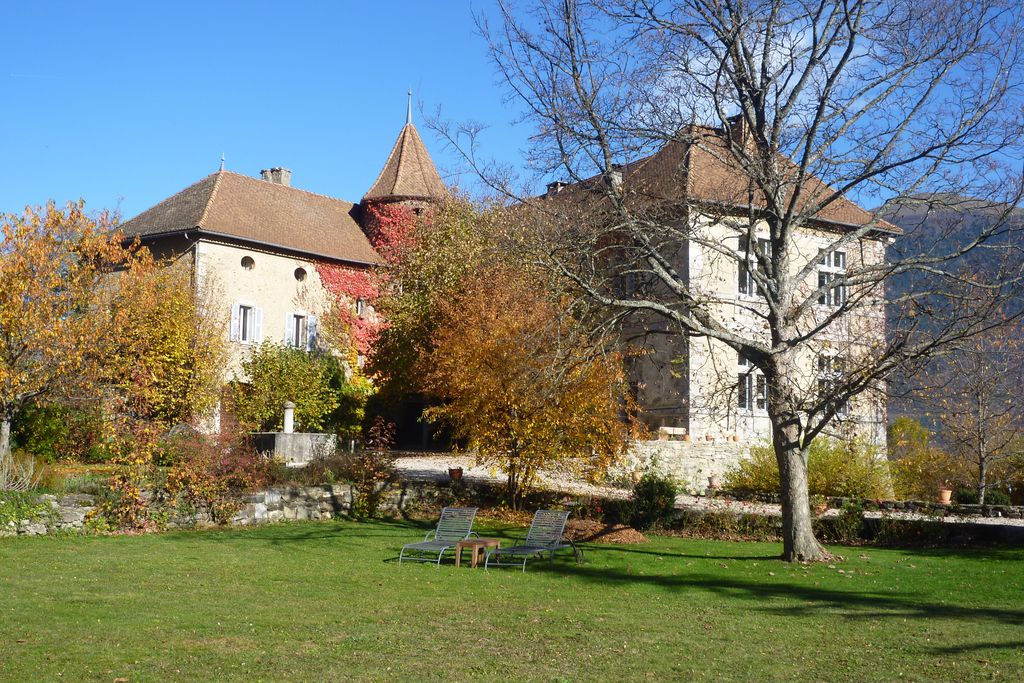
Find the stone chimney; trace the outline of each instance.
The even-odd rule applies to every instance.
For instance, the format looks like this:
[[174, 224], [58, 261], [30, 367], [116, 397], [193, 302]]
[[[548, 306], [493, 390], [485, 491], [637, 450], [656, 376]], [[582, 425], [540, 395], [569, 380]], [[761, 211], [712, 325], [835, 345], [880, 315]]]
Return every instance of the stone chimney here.
[[745, 118], [742, 113], [728, 118], [727, 121], [728, 127], [727, 131], [734, 142], [742, 147], [747, 141], [749, 134]]
[[551, 197], [559, 193], [566, 185], [566, 183], [559, 181], [554, 181], [546, 185], [547, 190], [545, 196], [547, 197]]
[[260, 173], [263, 180], [277, 184], [286, 186], [290, 186], [291, 172], [290, 170], [282, 167], [276, 167], [268, 169], [262, 169]]

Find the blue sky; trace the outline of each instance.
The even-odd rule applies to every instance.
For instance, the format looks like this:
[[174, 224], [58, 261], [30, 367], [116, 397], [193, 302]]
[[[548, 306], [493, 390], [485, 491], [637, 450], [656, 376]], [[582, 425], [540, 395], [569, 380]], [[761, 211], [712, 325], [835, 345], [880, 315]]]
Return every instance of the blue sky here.
[[491, 126], [485, 137], [488, 154], [507, 161], [516, 160], [528, 131], [511, 125], [517, 113], [507, 105], [482, 40], [476, 35], [470, 3], [457, 0], [352, 2], [175, 1], [171, 2], [4, 2], [0, 8], [7, 57], [0, 73], [5, 97], [0, 134], [0, 155], [4, 170], [0, 190], [0, 212], [20, 212], [25, 205], [84, 198], [89, 209], [115, 208], [128, 218], [216, 170], [223, 151], [228, 170], [256, 176], [261, 168], [280, 165], [292, 169], [294, 186], [357, 202], [376, 178], [405, 119], [407, 88], [414, 89], [414, 118], [438, 166], [451, 183], [459, 161], [422, 123], [419, 106], [431, 113], [440, 105], [444, 117], [453, 121], [479, 121]]

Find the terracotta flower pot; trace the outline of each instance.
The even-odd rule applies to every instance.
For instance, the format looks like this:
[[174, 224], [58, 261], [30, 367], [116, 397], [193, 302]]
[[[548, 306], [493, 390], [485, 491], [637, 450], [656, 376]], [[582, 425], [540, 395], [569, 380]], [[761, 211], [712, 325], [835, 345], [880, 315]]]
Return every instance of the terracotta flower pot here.
[[937, 503], [944, 505], [949, 505], [951, 502], [952, 490], [948, 488], [940, 488], [938, 491]]
[[682, 440], [685, 442], [690, 442], [692, 439], [691, 435], [688, 433], [683, 435]]
[[460, 466], [455, 468], [449, 468], [448, 473], [451, 480], [456, 481], [461, 480], [463, 476], [463, 470]]

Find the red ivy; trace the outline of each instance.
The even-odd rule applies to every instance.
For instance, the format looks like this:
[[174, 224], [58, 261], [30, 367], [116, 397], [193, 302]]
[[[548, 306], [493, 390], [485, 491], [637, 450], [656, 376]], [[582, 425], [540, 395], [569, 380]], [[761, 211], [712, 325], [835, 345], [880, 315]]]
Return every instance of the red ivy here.
[[[317, 268], [324, 285], [335, 299], [340, 323], [350, 331], [352, 342], [356, 350], [363, 355], [368, 355], [385, 323], [365, 312], [361, 315], [356, 313], [355, 303], [359, 300], [370, 306], [375, 306], [388, 277], [386, 270], [360, 269], [329, 264], [318, 264]], [[373, 203], [365, 208], [364, 224], [370, 241], [386, 265], [396, 265], [405, 252], [415, 244], [415, 228], [417, 224], [417, 216], [412, 206], [394, 203]]]
[[387, 264], [394, 265], [400, 260], [402, 253], [413, 246], [417, 220], [413, 207], [396, 203], [381, 204], [373, 203], [365, 208], [367, 232], [371, 243]]
[[386, 278], [386, 272], [321, 263], [316, 266], [324, 286], [337, 302], [336, 310], [342, 325], [350, 331], [352, 342], [358, 352], [366, 356], [379, 334], [381, 323], [367, 312], [356, 314], [356, 302], [360, 300], [370, 306], [375, 305]]

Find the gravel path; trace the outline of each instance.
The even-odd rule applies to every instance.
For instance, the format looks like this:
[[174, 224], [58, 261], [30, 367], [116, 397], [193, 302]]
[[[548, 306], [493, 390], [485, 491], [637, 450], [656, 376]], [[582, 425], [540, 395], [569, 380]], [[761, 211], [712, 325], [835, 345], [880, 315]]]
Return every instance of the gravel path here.
[[[463, 467], [463, 478], [469, 481], [502, 484], [506, 478], [499, 470], [473, 465], [473, 456], [451, 454], [400, 456], [395, 460], [396, 468], [402, 472], [404, 478], [411, 481], [439, 481], [447, 479], [449, 468]], [[720, 511], [767, 516], [781, 516], [780, 505], [774, 504], [739, 501], [680, 494], [675, 501], [678, 508], [699, 511]], [[566, 477], [554, 475], [541, 475], [542, 485], [548, 488], [575, 494], [612, 498], [627, 498], [630, 490], [613, 486], [597, 486]], [[948, 515], [941, 518], [944, 523], [971, 523], [1016, 526], [1024, 526], [1024, 519], [1013, 519], [997, 517], [960, 516]], [[898, 519], [936, 519], [926, 515], [904, 512], [892, 511], [883, 514]], [[882, 512], [865, 512], [867, 518], [878, 518], [883, 516]], [[826, 512], [826, 516], [835, 516], [840, 511], [833, 509]]]

